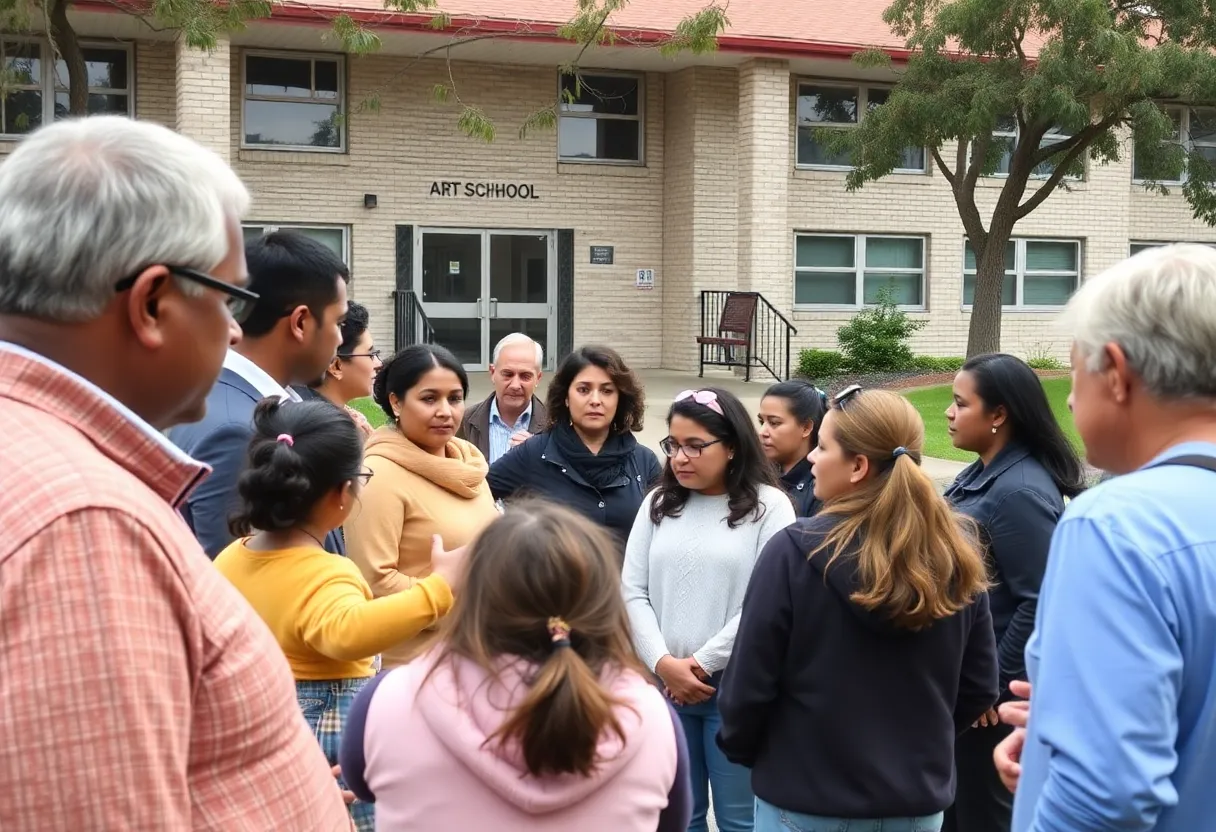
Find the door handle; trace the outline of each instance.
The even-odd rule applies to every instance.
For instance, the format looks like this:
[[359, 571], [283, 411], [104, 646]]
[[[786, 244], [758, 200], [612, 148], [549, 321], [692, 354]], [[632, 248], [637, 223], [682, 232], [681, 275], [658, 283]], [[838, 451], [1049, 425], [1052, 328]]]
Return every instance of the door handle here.
[[489, 317], [494, 318], [498, 318], [498, 299], [493, 297], [489, 299], [490, 306]]
[[482, 305], [483, 299], [479, 297], [476, 301], [477, 318], [483, 317], [483, 307]]

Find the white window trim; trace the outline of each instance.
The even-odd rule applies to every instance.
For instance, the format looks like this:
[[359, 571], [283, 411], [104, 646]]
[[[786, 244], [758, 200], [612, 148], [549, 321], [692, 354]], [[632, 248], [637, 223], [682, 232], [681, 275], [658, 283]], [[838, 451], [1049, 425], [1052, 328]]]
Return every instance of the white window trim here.
[[[1001, 304], [1004, 311], [1031, 312], [1058, 312], [1064, 309], [1066, 305], [1024, 305], [1024, 281], [1027, 276], [1025, 265], [1027, 244], [1036, 242], [1073, 244], [1076, 248], [1077, 258], [1077, 269], [1073, 271], [1045, 270], [1035, 270], [1028, 276], [1035, 277], [1074, 277], [1074, 293], [1080, 288], [1082, 281], [1083, 258], [1084, 252], [1083, 241], [1078, 239], [1032, 237], [1017, 237], [1010, 239], [1015, 245], [1015, 259], [1013, 272], [1006, 270], [1005, 275], [1015, 276], [1015, 303], [1011, 305]], [[963, 280], [959, 285], [965, 299], [965, 277], [976, 275], [977, 269], [966, 269], [966, 252], [968, 240], [963, 238]], [[963, 301], [961, 305], [963, 311], [970, 312], [974, 306]]]
[[[57, 92], [68, 90], [65, 86], [62, 90], [56, 85], [55, 66], [57, 58], [52, 52], [49, 41], [38, 37], [11, 35], [0, 35], [0, 40], [6, 42], [35, 43], [39, 45], [42, 76], [38, 90], [43, 95], [43, 125], [53, 124], [55, 120], [54, 101]], [[135, 102], [136, 86], [133, 44], [129, 42], [113, 41], [81, 40], [79, 45], [84, 48], [106, 49], [125, 52], [127, 57], [127, 71], [128, 87], [124, 89], [89, 87], [89, 94], [127, 95], [127, 116], [134, 116], [136, 109]], [[21, 140], [30, 133], [0, 133], [0, 140]], [[32, 85], [14, 85], [9, 88], [16, 90], [34, 90]], [[0, 122], [0, 132], [4, 128]]]
[[[348, 138], [346, 71], [346, 55], [339, 53], [279, 51], [274, 50], [244, 49], [241, 54], [240, 65], [240, 148], [252, 150], [319, 153], [328, 154], [342, 154], [347, 152]], [[342, 117], [339, 146], [335, 148], [303, 145], [258, 144], [246, 142], [247, 133], [245, 128], [246, 104], [250, 97], [247, 92], [247, 60], [251, 56], [296, 60], [337, 62], [338, 112]], [[280, 101], [288, 103], [334, 103], [327, 99], [305, 99], [297, 97], [283, 97], [255, 95], [252, 100], [263, 101]], [[315, 64], [312, 64], [313, 80], [315, 87]]]
[[[1190, 119], [1192, 110], [1209, 110], [1216, 114], [1216, 108], [1173, 103], [1161, 105], [1166, 112], [1175, 111], [1180, 112], [1179, 127], [1179, 143], [1188, 153], [1193, 146], [1216, 148], [1216, 141], [1211, 140], [1195, 145], [1190, 138]], [[1179, 178], [1174, 180], [1151, 180], [1135, 177], [1134, 141], [1133, 141], [1132, 150], [1132, 184], [1142, 185], [1152, 182], [1163, 185], [1182, 186], [1189, 180], [1185, 168]], [[1162, 142], [1169, 142], [1168, 138]]]
[[[562, 112], [564, 102], [563, 83], [563, 74], [559, 71], [557, 79], [558, 98], [557, 115], [557, 156], [560, 164], [606, 165], [632, 167], [641, 167], [646, 165], [646, 78], [644, 74], [615, 71], [587, 69], [581, 70], [579, 74], [591, 77], [611, 77], [628, 78], [638, 82], [638, 112], [636, 116], [595, 113]], [[638, 160], [592, 159], [577, 157], [566, 157], [561, 155], [561, 125], [565, 118], [600, 119], [636, 122], [638, 131]]]
[[319, 230], [332, 231], [336, 230], [342, 232], [342, 260], [349, 268], [351, 264], [351, 226], [339, 224], [298, 222], [294, 223], [264, 222], [247, 220], [242, 222], [242, 230], [253, 228], [260, 228], [264, 234], [270, 233], [281, 230]]
[[[836, 268], [797, 266], [797, 247], [799, 238], [812, 237], [834, 238], [851, 237], [854, 241], [855, 297], [858, 301], [853, 304], [793, 304], [793, 311], [858, 311], [874, 305], [864, 303], [864, 282], [867, 272], [880, 272], [886, 274], [919, 274], [921, 279], [920, 291], [923, 302], [913, 305], [897, 304], [898, 308], [909, 311], [926, 311], [928, 239], [926, 235], [903, 234], [828, 232], [794, 232], [794, 249], [793, 298], [797, 292], [796, 282], [799, 274], [836, 273], [848, 271], [847, 267]], [[921, 241], [922, 265], [921, 269], [895, 268], [865, 268], [866, 241], [871, 238], [880, 239], [912, 239]]]
[[[1013, 146], [1016, 151], [1020, 129], [1015, 117], [1013, 130], [994, 130], [992, 134], [993, 139], [1004, 138], [1011, 138], [1014, 142]], [[1042, 174], [1032, 171], [1028, 179], [1040, 181], [1049, 179], [1054, 171], [1054, 167], [1052, 172]], [[1070, 182], [1079, 182], [1084, 181], [1085, 164], [1083, 160], [1083, 172], [1081, 176], [1067, 175], [1061, 178]], [[996, 171], [988, 175], [990, 178], [1003, 179], [1008, 177], [1008, 173]], [[1062, 142], [1072, 138], [1072, 134], [1059, 133], [1059, 141]], [[970, 163], [971, 151], [974, 147], [973, 144], [968, 150], [968, 163]], [[1043, 141], [1046, 137], [1046, 133], [1039, 145], [1039, 149], [1043, 148]]]
[[[796, 169], [847, 172], [855, 169], [850, 165], [830, 165], [801, 162], [798, 158], [798, 137], [800, 128], [797, 105], [803, 86], [811, 86], [837, 89], [858, 90], [858, 121], [853, 123], [816, 123], [811, 129], [851, 130], [857, 127], [868, 112], [870, 90], [880, 90], [889, 92], [894, 88], [881, 84], [851, 83], [839, 81], [827, 81], [810, 78], [796, 79], [794, 89], [793, 146]], [[923, 175], [927, 174], [929, 169], [929, 155], [926, 149], [922, 148], [923, 167], [919, 169], [905, 168], [894, 168], [892, 173], [902, 174]]]

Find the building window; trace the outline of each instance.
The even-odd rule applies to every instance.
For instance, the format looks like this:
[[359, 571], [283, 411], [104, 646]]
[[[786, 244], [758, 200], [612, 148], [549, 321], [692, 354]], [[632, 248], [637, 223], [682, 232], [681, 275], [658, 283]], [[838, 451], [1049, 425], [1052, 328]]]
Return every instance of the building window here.
[[642, 79], [638, 76], [613, 74], [560, 74], [558, 139], [560, 160], [617, 163], [641, 163], [643, 159]]
[[[993, 176], [1008, 176], [1014, 151], [1018, 143], [1019, 131], [1016, 118], [1010, 116], [999, 121], [997, 127], [993, 132], [993, 143], [1001, 149], [1001, 157]], [[1039, 149], [1043, 149], [1071, 138], [1071, 134], [1058, 127], [1051, 127], [1039, 142]], [[1031, 178], [1049, 178], [1055, 170], [1054, 161], [1043, 161], [1032, 171]], [[1069, 180], [1076, 180], [1081, 177], [1069, 176]]]
[[[1188, 152], [1195, 152], [1202, 156], [1210, 163], [1216, 164], [1216, 109], [1170, 106], [1163, 108], [1174, 124], [1172, 136], [1165, 141], [1180, 145]], [[1138, 159], [1133, 158], [1133, 180], [1137, 182], [1149, 181], [1152, 177], [1142, 170]], [[1167, 184], [1180, 184], [1187, 179], [1184, 172], [1179, 178], [1172, 180], [1155, 180]]]
[[324, 244], [340, 257], [344, 263], [350, 264], [349, 226], [296, 225], [292, 224], [247, 224], [242, 227], [245, 244], [247, 244], [270, 232], [285, 230], [297, 232]]
[[344, 97], [344, 65], [342, 56], [305, 56], [277, 54], [245, 53], [244, 58], [243, 146], [336, 152], [345, 150]]
[[[1016, 239], [1007, 244], [1005, 254], [1005, 277], [1002, 287], [1002, 306], [1009, 308], [1052, 308], [1064, 306], [1079, 284], [1080, 246], [1079, 241], [1038, 240]], [[963, 305], [969, 307], [974, 299], [976, 272], [976, 257], [969, 240], [965, 245], [965, 255], [963, 289]]]
[[[0, 40], [0, 65], [4, 70], [3, 86], [5, 93], [0, 102], [0, 123], [3, 135], [12, 136], [24, 135], [51, 121], [69, 116], [69, 81], [66, 62], [59, 60], [51, 64], [47, 57], [52, 54], [48, 44], [35, 40]], [[131, 69], [131, 48], [126, 45], [98, 45], [82, 44], [88, 79], [88, 114], [117, 114], [128, 115], [132, 112]]]
[[[797, 165], [801, 167], [839, 169], [852, 168], [849, 152], [833, 154], [815, 140], [815, 130], [824, 128], [847, 130], [856, 126], [865, 114], [886, 102], [891, 92], [887, 89], [863, 86], [839, 86], [815, 83], [798, 84], [796, 115], [797, 145]], [[925, 148], [906, 148], [895, 171], [910, 173], [925, 173]]]
[[878, 302], [880, 291], [887, 289], [895, 303], [901, 306], [919, 308], [924, 306], [924, 262], [925, 238], [863, 235], [800, 234], [796, 236], [794, 307], [855, 307]]
[[[1175, 244], [1168, 242], [1145, 242], [1135, 241], [1130, 243], [1129, 250], [1129, 256], [1133, 256], [1143, 251]], [[1176, 241], [1194, 245], [1204, 245], [1210, 247], [1216, 248], [1216, 243], [1209, 242]]]

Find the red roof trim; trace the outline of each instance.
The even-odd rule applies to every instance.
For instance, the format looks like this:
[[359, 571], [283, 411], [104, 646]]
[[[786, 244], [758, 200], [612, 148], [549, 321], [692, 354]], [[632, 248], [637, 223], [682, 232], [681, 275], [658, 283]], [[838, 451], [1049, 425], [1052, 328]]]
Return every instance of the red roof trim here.
[[[343, 13], [372, 29], [392, 29], [439, 35], [472, 30], [468, 33], [498, 34], [508, 40], [561, 43], [569, 42], [558, 35], [559, 25], [549, 22], [520, 21], [453, 17], [446, 30], [436, 30], [430, 25], [431, 17], [401, 14], [389, 11], [294, 5], [287, 3], [277, 3], [272, 6], [271, 21], [308, 25], [320, 25], [337, 15]], [[869, 47], [865, 45], [791, 40], [741, 35], [723, 35], [718, 38], [718, 49], [723, 52], [817, 58], [848, 58]], [[633, 30], [614, 28], [614, 33], [621, 38], [643, 44], [658, 44], [666, 39], [670, 33], [654, 30]], [[75, 0], [73, 7], [92, 12], [122, 12], [114, 3], [105, 0]], [[883, 47], [882, 51], [897, 61], [906, 61], [911, 53], [906, 49]], [[629, 44], [621, 44], [618, 48], [629, 48]]]

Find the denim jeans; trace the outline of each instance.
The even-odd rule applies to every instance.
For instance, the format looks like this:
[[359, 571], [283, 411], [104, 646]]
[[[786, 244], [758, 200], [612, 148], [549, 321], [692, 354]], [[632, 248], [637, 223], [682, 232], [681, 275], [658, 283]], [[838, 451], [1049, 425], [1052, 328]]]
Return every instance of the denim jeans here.
[[720, 832], [753, 832], [755, 802], [750, 783], [750, 769], [729, 762], [717, 746], [715, 738], [721, 724], [716, 692], [711, 698], [699, 704], [676, 707], [687, 739], [694, 806], [688, 832], [708, 832], [707, 816], [711, 789], [715, 818]]
[[807, 815], [781, 809], [757, 798], [755, 808], [755, 832], [939, 832], [943, 822], [943, 813], [917, 818], [848, 819]]

